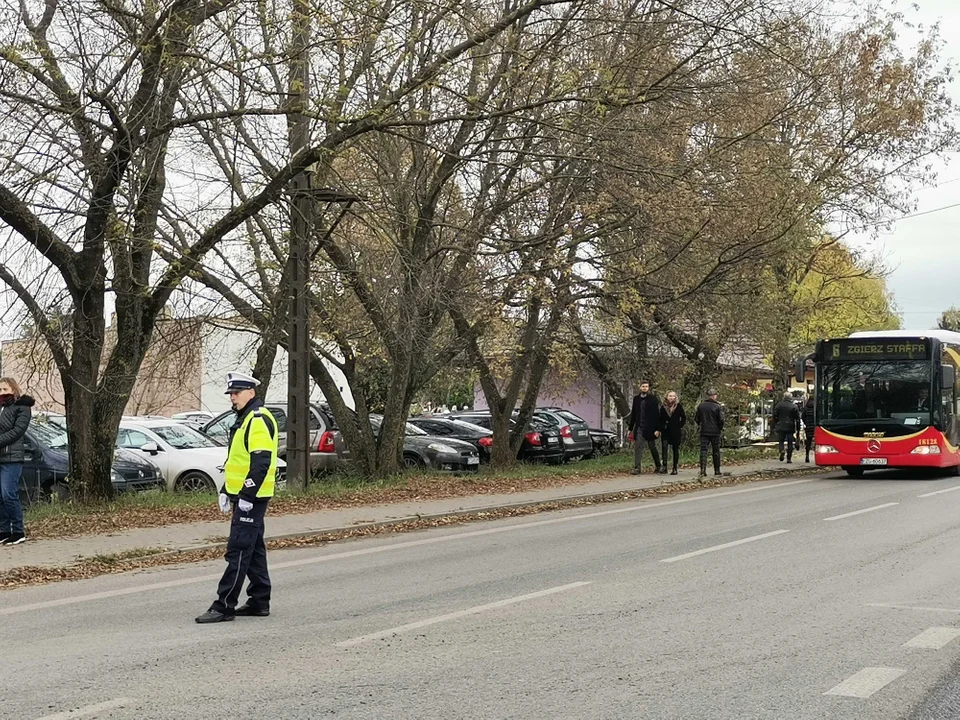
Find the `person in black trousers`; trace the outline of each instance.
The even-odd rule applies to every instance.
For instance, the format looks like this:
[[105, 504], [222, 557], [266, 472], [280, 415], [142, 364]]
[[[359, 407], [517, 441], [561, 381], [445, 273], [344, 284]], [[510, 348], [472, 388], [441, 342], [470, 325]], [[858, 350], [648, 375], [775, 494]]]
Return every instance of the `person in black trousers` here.
[[786, 446], [786, 462], [791, 464], [794, 445], [794, 437], [799, 434], [801, 416], [800, 411], [797, 407], [790, 392], [785, 392], [782, 400], [773, 410], [773, 420], [774, 428], [778, 435], [779, 459], [783, 463], [785, 454], [785, 444]]
[[669, 391], [660, 410], [661, 443], [663, 459], [661, 474], [666, 474], [669, 447], [673, 449], [673, 458], [672, 475], [678, 475], [679, 452], [682, 436], [682, 432], [687, 420], [684, 409], [675, 391]]
[[640, 475], [644, 444], [649, 448], [655, 464], [656, 472], [660, 472], [661, 463], [655, 440], [660, 437], [660, 405], [658, 399], [650, 391], [650, 384], [647, 380], [640, 384], [639, 393], [634, 397], [631, 412], [628, 418], [628, 426], [630, 430], [630, 439], [635, 442], [633, 475]]
[[712, 388], [707, 391], [707, 399], [698, 406], [695, 417], [700, 433], [700, 479], [707, 475], [707, 454], [708, 448], [712, 448], [712, 456], [715, 475], [721, 475], [720, 467], [721, 463], [720, 442], [724, 425], [724, 418], [723, 409], [718, 400], [718, 392]]
[[806, 464], [810, 462], [810, 453], [814, 443], [814, 438], [816, 425], [815, 416], [815, 398], [811, 393], [803, 409], [802, 415], [802, 419], [805, 435], [805, 449], [806, 455], [805, 460]]

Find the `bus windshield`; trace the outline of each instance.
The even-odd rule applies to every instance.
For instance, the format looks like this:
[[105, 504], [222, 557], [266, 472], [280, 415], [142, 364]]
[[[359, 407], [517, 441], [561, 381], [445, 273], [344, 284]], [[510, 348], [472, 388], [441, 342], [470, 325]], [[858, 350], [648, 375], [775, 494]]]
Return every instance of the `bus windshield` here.
[[931, 424], [932, 401], [930, 395], [932, 365], [925, 361], [866, 361], [857, 363], [824, 363], [819, 367], [818, 396], [818, 417], [819, 421], [890, 420], [913, 426], [926, 426]]

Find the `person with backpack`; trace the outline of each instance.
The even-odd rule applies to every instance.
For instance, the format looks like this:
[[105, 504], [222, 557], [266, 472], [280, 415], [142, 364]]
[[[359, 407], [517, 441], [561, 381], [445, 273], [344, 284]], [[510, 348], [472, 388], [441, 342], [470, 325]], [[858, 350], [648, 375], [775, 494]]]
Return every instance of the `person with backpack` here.
[[672, 475], [678, 475], [679, 452], [682, 436], [682, 432], [687, 420], [685, 411], [675, 391], [669, 391], [660, 409], [661, 445], [663, 460], [660, 474], [666, 474], [669, 447], [673, 449], [673, 464]]
[[786, 462], [791, 464], [794, 447], [794, 439], [799, 433], [801, 414], [793, 400], [791, 392], [785, 392], [782, 401], [775, 406], [773, 413], [773, 418], [774, 429], [778, 436], [779, 460], [784, 461], [786, 445]]
[[712, 388], [707, 391], [707, 399], [700, 403], [696, 411], [695, 420], [699, 427], [700, 441], [700, 471], [699, 480], [707, 476], [707, 454], [708, 448], [712, 448], [712, 456], [715, 476], [721, 475], [721, 461], [720, 442], [724, 425], [724, 414], [723, 409], [718, 400], [718, 392]]

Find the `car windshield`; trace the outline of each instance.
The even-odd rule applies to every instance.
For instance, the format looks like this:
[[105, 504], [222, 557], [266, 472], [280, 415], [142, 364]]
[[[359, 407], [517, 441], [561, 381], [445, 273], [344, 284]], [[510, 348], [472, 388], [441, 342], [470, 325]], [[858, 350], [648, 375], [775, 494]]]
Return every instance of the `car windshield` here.
[[818, 387], [819, 419], [823, 421], [839, 420], [893, 420], [908, 425], [929, 425], [934, 407], [930, 397], [931, 367], [928, 362], [868, 362], [858, 363], [826, 363], [820, 366]]
[[66, 449], [68, 446], [68, 439], [67, 434], [63, 429], [56, 425], [38, 422], [35, 419], [30, 425], [31, 430], [41, 443], [52, 449]]
[[456, 421], [452, 421], [454, 425], [462, 429], [477, 433], [486, 434], [491, 433], [488, 429], [464, 420], [458, 420]]
[[584, 419], [573, 413], [565, 410], [558, 410], [554, 412], [569, 422], [574, 423], [583, 424], [586, 422]]
[[186, 425], [176, 424], [177, 425], [154, 426], [149, 429], [175, 449], [195, 449], [219, 447], [216, 442], [201, 433]]
[[[405, 429], [406, 435], [415, 436], [425, 436], [429, 434], [423, 430], [408, 422], [405, 425]], [[375, 435], [379, 434], [382, 423], [382, 416], [378, 415], [371, 415], [370, 420], [371, 426]]]

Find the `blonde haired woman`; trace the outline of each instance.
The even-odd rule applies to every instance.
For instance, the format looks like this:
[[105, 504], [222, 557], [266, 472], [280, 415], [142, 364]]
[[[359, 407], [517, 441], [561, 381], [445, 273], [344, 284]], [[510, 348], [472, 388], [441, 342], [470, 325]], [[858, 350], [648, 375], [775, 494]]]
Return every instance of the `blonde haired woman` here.
[[682, 436], [682, 431], [687, 421], [685, 411], [675, 391], [669, 391], [666, 396], [660, 409], [660, 426], [662, 430], [661, 438], [663, 459], [662, 474], [666, 473], [669, 447], [673, 449], [673, 464], [672, 475], [678, 475], [679, 453]]
[[24, 459], [24, 445], [23, 440], [31, 419], [34, 400], [29, 396], [23, 395], [17, 382], [12, 378], [0, 378], [0, 545], [19, 545], [26, 540], [23, 519], [23, 511], [19, 495], [19, 487]]

